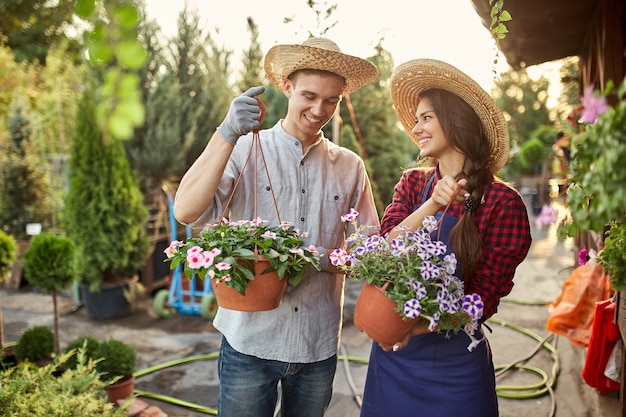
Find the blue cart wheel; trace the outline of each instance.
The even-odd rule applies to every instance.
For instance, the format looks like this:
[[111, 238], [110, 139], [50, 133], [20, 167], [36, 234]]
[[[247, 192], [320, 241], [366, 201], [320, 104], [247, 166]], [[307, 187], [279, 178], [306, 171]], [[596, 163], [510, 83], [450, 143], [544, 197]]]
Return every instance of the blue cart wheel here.
[[208, 293], [203, 296], [201, 300], [201, 317], [208, 320], [212, 320], [215, 316], [217, 312], [218, 306], [216, 298], [213, 293]]
[[154, 297], [153, 304], [153, 308], [157, 315], [162, 318], [167, 318], [171, 316], [174, 310], [168, 305], [169, 290], [163, 289], [157, 292]]

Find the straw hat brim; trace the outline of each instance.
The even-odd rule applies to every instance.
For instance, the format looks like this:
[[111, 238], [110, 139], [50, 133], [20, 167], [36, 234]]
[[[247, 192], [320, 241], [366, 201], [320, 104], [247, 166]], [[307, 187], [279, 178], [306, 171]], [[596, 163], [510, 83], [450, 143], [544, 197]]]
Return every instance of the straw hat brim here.
[[278, 90], [283, 91], [283, 80], [295, 71], [305, 69], [312, 69], [328, 71], [341, 76], [346, 80], [346, 85], [342, 94], [348, 94], [357, 90], [361, 87], [377, 78], [379, 70], [371, 63], [364, 59], [342, 53], [320, 48], [303, 45], [295, 44], [291, 45], [277, 45], [271, 48], [266, 55], [264, 62], [264, 68], [271, 82]]
[[488, 163], [488, 169], [494, 175], [507, 163], [510, 145], [507, 125], [502, 112], [494, 100], [477, 82], [455, 67], [445, 62], [431, 59], [415, 59], [402, 64], [395, 69], [391, 77], [391, 94], [395, 110], [404, 128], [410, 135], [415, 123], [415, 116], [417, 104], [417, 96], [424, 90], [434, 88], [441, 89], [454, 93], [468, 103], [474, 110], [481, 121], [490, 145], [490, 159]]

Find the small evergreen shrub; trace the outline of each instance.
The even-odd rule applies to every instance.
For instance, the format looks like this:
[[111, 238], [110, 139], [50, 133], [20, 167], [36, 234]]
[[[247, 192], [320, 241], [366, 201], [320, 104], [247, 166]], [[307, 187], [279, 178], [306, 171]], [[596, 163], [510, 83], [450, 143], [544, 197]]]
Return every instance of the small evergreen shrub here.
[[61, 367], [67, 367], [66, 362], [69, 357], [69, 352], [58, 356], [55, 363], [38, 368], [30, 366], [19, 366], [0, 373], [2, 384], [0, 391], [0, 414], [4, 416], [19, 417], [44, 416], [66, 417], [87, 416], [110, 417], [128, 417], [128, 410], [123, 407], [117, 407], [108, 401], [104, 393], [105, 383], [100, 379], [95, 367], [94, 361], [86, 359], [84, 350], [80, 349], [77, 353], [77, 366], [73, 369], [68, 369], [59, 376], [55, 376], [55, 371]]
[[121, 341], [113, 339], [109, 339], [100, 343], [99, 348], [95, 354], [96, 358], [103, 358], [96, 364], [96, 368], [101, 374], [101, 378], [108, 383], [119, 382], [126, 380], [132, 377], [135, 371], [137, 354], [135, 349], [129, 345]]
[[34, 363], [44, 360], [51, 359], [54, 348], [54, 335], [52, 330], [46, 326], [43, 325], [39, 326], [35, 326], [28, 329], [21, 335], [15, 347], [15, 354], [18, 361], [22, 362], [27, 360]]
[[86, 359], [95, 359], [100, 343], [98, 340], [90, 336], [80, 336], [69, 343], [63, 351], [63, 353], [71, 353], [66, 362], [65, 365], [67, 369], [76, 369], [78, 362], [78, 354], [81, 349], [84, 353]]
[[68, 237], [46, 233], [33, 236], [29, 248], [24, 252], [23, 259], [23, 264], [26, 278], [29, 283], [50, 293], [68, 288], [74, 280], [76, 276], [75, 247], [74, 243]]

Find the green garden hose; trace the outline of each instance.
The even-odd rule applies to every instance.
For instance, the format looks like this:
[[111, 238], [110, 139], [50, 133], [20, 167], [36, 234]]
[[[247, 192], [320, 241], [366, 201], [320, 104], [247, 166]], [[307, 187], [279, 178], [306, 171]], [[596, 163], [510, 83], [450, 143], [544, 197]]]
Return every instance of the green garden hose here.
[[[527, 357], [507, 365], [499, 365], [495, 367], [496, 377], [512, 369], [524, 370], [539, 376], [539, 382], [528, 385], [510, 386], [496, 385], [496, 392], [499, 397], [514, 399], [526, 399], [538, 397], [548, 394], [552, 397], [552, 408], [550, 416], [554, 415], [555, 406], [553, 389], [559, 370], [559, 360], [556, 348], [547, 341], [555, 335], [551, 335], [544, 339], [530, 330], [513, 324], [504, 320], [492, 317], [487, 321], [509, 328], [525, 335], [539, 342], [537, 348]], [[141, 390], [135, 389], [134, 393], [138, 396], [157, 400], [190, 409], [204, 414], [217, 415], [217, 410], [212, 408], [181, 400], [168, 396]], [[214, 360], [218, 359], [218, 352], [193, 356], [173, 360], [138, 371], [134, 374], [136, 378], [171, 367], [197, 361]], [[344, 362], [347, 379], [359, 407], [361, 406], [361, 394], [356, 387], [351, 376], [348, 363], [368, 364], [367, 358], [346, 355], [342, 344], [341, 353], [337, 358]], [[542, 369], [524, 363], [542, 348], [549, 351], [554, 361], [551, 370], [550, 375]]]
[[[538, 384], [514, 386], [500, 386], [496, 385], [496, 391], [497, 395], [504, 398], [521, 399], [535, 398], [549, 393], [551, 401], [551, 405], [549, 417], [555, 416], [556, 408], [556, 400], [553, 388], [555, 384], [559, 372], [560, 364], [557, 350], [553, 345], [547, 342], [555, 335], [551, 334], [543, 339], [538, 335], [530, 330], [513, 324], [504, 320], [492, 317], [487, 321], [510, 328], [534, 339], [539, 342], [535, 350], [527, 357], [505, 366], [495, 366], [496, 376], [498, 376], [510, 369], [523, 369], [534, 373], [540, 376], [541, 380]], [[522, 364], [536, 354], [542, 348], [549, 351], [553, 360], [550, 377], [545, 371], [538, 368]]]

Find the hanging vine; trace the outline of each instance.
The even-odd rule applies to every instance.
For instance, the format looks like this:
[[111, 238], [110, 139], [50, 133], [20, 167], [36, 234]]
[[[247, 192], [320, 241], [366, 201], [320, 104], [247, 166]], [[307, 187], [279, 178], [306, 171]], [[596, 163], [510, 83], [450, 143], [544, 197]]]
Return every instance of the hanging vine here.
[[494, 79], [497, 79], [497, 75], [496, 66], [498, 62], [500, 49], [499, 51], [500, 40], [504, 39], [508, 31], [505, 23], [512, 20], [510, 13], [504, 9], [504, 0], [489, 0], [489, 3], [492, 8], [490, 13], [491, 21], [489, 29], [495, 41], [494, 46], [494, 54], [493, 69]]

